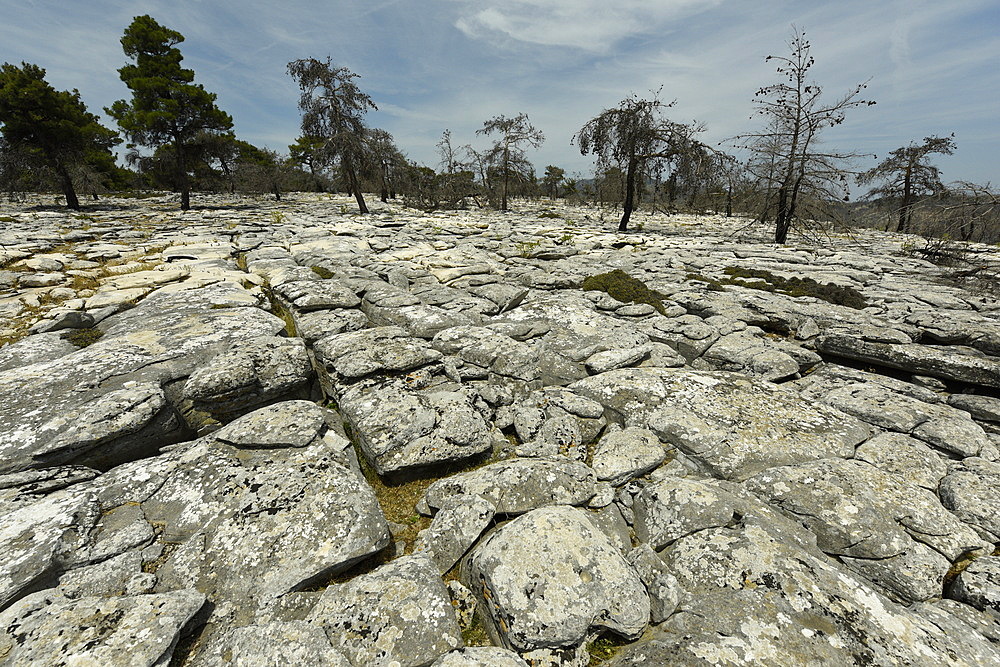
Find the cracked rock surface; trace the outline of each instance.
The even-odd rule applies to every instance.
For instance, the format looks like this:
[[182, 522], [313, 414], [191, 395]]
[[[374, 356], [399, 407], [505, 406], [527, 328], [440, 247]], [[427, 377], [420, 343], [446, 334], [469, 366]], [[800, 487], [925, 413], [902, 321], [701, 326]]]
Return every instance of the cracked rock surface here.
[[[617, 234], [597, 209], [551, 201], [521, 201], [508, 214], [479, 209], [427, 213], [376, 201], [371, 215], [355, 215], [347, 197], [293, 193], [280, 202], [206, 194], [203, 207], [180, 213], [172, 195], [91, 203], [86, 223], [37, 199], [0, 205], [5, 222], [0, 245], [0, 665], [157, 665], [504, 666], [826, 664], [977, 666], [1000, 663], [1000, 250], [974, 246], [978, 270], [958, 272], [907, 254], [908, 236], [856, 229], [856, 236], [777, 247], [745, 219], [636, 212], [641, 231]], [[585, 278], [619, 269], [656, 292], [658, 304], [621, 302], [602, 291], [580, 289]], [[799, 277], [834, 287], [808, 295], [786, 295], [777, 280]]]

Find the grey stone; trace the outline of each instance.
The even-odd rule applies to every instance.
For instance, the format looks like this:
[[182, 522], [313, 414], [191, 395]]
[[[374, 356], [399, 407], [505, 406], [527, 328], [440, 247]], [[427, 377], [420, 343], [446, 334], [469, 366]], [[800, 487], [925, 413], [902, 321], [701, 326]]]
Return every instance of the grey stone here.
[[257, 667], [282, 667], [286, 665], [297, 665], [323, 667], [351, 667], [349, 660], [339, 651], [333, 647], [322, 627], [302, 621], [289, 621], [250, 625], [230, 630], [213, 642], [211, 649], [199, 663], [199, 667], [220, 667], [250, 665]]
[[432, 667], [530, 667], [523, 659], [515, 653], [505, 648], [489, 646], [491, 647], [469, 647], [452, 651], [442, 656], [433, 663]]
[[818, 338], [816, 345], [820, 352], [924, 375], [990, 387], [1000, 387], [1000, 359], [951, 353], [945, 346], [928, 346], [916, 344], [896, 344], [869, 342], [847, 336], [835, 335]]
[[339, 399], [340, 411], [351, 425], [363, 453], [379, 474], [394, 473], [444, 462], [458, 461], [481, 455], [491, 450], [493, 442], [487, 423], [475, 405], [475, 394], [467, 388], [432, 387], [414, 390], [409, 389], [405, 378], [368, 386], [360, 385], [349, 388]]
[[43, 320], [31, 327], [31, 333], [44, 333], [72, 329], [90, 328], [96, 324], [96, 320], [92, 314], [86, 312], [74, 310], [60, 312], [50, 320]]
[[978, 458], [967, 458], [959, 465], [953, 466], [941, 481], [938, 491], [943, 505], [968, 524], [974, 526], [992, 541], [1000, 541], [1000, 464], [991, 462]]
[[276, 294], [287, 301], [295, 310], [303, 312], [315, 310], [338, 308], [353, 308], [360, 304], [361, 300], [354, 291], [345, 285], [332, 280], [308, 280], [287, 282], [275, 288]]
[[651, 622], [655, 624], [662, 623], [678, 608], [684, 591], [677, 580], [669, 571], [665, 562], [646, 544], [641, 544], [636, 548], [629, 552], [626, 558], [636, 571], [645, 586], [650, 599]]
[[8, 665], [134, 665], [138, 667], [150, 667], [168, 663], [184, 626], [204, 605], [206, 597], [194, 590], [180, 590], [167, 593], [129, 597], [91, 597], [74, 600], [66, 600], [40, 592], [21, 601], [0, 615], [0, 654]]
[[238, 447], [252, 449], [261, 448], [306, 447], [313, 443], [323, 430], [330, 412], [308, 401], [301, 400], [283, 402], [272, 406], [261, 408], [230, 423], [212, 434], [213, 439]]
[[351, 381], [373, 374], [409, 371], [439, 360], [442, 355], [422, 340], [410, 337], [404, 330], [397, 327], [380, 327], [360, 331], [336, 334], [322, 338], [315, 343], [314, 350], [317, 362], [323, 365], [330, 377], [339, 381]]
[[534, 650], [581, 645], [590, 630], [606, 629], [631, 639], [638, 637], [646, 627], [650, 613], [649, 598], [636, 573], [614, 546], [589, 520], [585, 510], [562, 506], [534, 510], [501, 527], [476, 546], [463, 567], [463, 581], [480, 596], [491, 633], [522, 654]]
[[728, 525], [738, 518], [738, 502], [733, 495], [713, 481], [700, 481], [672, 477], [646, 486], [633, 500], [635, 536], [642, 542], [657, 550], [661, 549], [680, 538], [704, 529]]
[[940, 481], [949, 472], [945, 461], [925, 443], [900, 433], [881, 433], [862, 444], [856, 449], [855, 458], [867, 462], [884, 471], [898, 475], [908, 483], [936, 492]]
[[1000, 556], [985, 556], [976, 559], [965, 568], [954, 581], [950, 592], [951, 596], [976, 608], [1000, 616]]
[[448, 498], [458, 495], [480, 496], [495, 505], [497, 514], [519, 514], [550, 504], [583, 505], [594, 495], [596, 479], [592, 470], [584, 464], [563, 459], [528, 459], [517, 458], [490, 464], [478, 469], [454, 475], [434, 482], [427, 490], [425, 495], [428, 505], [435, 508], [441, 508]]
[[654, 469], [665, 460], [667, 452], [657, 436], [651, 430], [632, 427], [622, 429], [613, 424], [595, 446], [591, 466], [599, 480], [607, 480], [613, 485], [619, 485]]
[[93, 494], [68, 490], [62, 490], [0, 516], [0, 553], [4, 554], [0, 562], [0, 609], [4, 609], [26, 593], [53, 583], [54, 574], [72, 565], [78, 548], [85, 544], [89, 533], [97, 523], [100, 509]]
[[415, 553], [426, 552], [433, 560], [442, 574], [451, 569], [479, 537], [493, 519], [495, 508], [493, 504], [482, 497], [463, 494], [445, 499], [428, 528], [418, 534], [416, 542]]
[[434, 565], [428, 557], [415, 555], [402, 557], [347, 582], [326, 588], [310, 616], [310, 621], [323, 626], [333, 645], [345, 654], [353, 665], [396, 664], [402, 667], [416, 667], [429, 664], [442, 655], [463, 645], [460, 629], [456, 620], [447, 591]]
[[304, 389], [313, 377], [313, 371], [305, 345], [301, 339], [276, 337], [249, 339], [237, 343], [194, 372], [184, 386], [183, 397], [192, 401], [195, 407], [210, 412], [216, 417], [227, 421], [235, 416], [249, 412], [263, 404], [284, 398], [290, 398]]
[[662, 554], [671, 572], [689, 592], [682, 610], [672, 615], [650, 638], [623, 649], [609, 664], [619, 667], [645, 665], [758, 663], [780, 665], [869, 663], [879, 665], [936, 663], [943, 654], [956, 665], [970, 666], [1000, 661], [1000, 652], [986, 639], [956, 618], [909, 609], [882, 597], [859, 578], [837, 567], [833, 562], [771, 531], [748, 515], [747, 520], [733, 526], [708, 529], [681, 538]]
[[78, 348], [62, 338], [60, 332], [52, 332], [28, 336], [18, 341], [0, 347], [0, 373], [12, 369], [57, 359], [77, 350]]
[[948, 404], [956, 408], [970, 413], [974, 418], [990, 422], [1000, 422], [1000, 398], [968, 394], [952, 394], [948, 399]]
[[770, 467], [833, 456], [845, 457], [853, 455], [855, 446], [868, 437], [869, 429], [854, 418], [824, 405], [809, 402], [772, 384], [730, 373], [647, 368], [612, 371], [576, 382], [570, 387], [574, 392], [602, 403], [608, 412], [624, 425], [650, 428], [662, 440], [673, 445], [717, 475], [738, 480]]
[[88, 403], [64, 413], [41, 425], [34, 437], [36, 443], [29, 459], [32, 465], [45, 464], [75, 463], [102, 468], [150, 455], [160, 447], [181, 440], [187, 432], [159, 386], [154, 383], [140, 383], [107, 393]]
[[[817, 545], [827, 553], [857, 559], [878, 560], [858, 568], [864, 575], [872, 567], [889, 572], [879, 578], [895, 596], [912, 601], [924, 600], [939, 594], [941, 583], [952, 562], [968, 550], [984, 547], [986, 543], [971, 529], [944, 508], [934, 494], [907, 483], [900, 477], [883, 472], [861, 461], [829, 459], [765, 471], [745, 482], [749, 489], [797, 517], [817, 536]], [[914, 543], [929, 546], [936, 554]]]
[[358, 310], [349, 310], [339, 309], [333, 310], [312, 311], [293, 315], [298, 335], [309, 344], [331, 335], [362, 330], [370, 324], [366, 315]]

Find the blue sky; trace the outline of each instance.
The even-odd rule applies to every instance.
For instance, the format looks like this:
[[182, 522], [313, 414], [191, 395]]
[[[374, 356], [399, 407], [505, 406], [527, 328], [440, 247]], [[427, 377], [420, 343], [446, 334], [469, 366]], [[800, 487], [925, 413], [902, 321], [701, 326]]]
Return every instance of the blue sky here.
[[135, 15], [148, 14], [187, 37], [180, 47], [197, 80], [218, 95], [218, 105], [233, 115], [239, 138], [283, 152], [298, 133], [297, 89], [284, 69], [291, 59], [326, 56], [360, 74], [359, 84], [380, 107], [367, 118], [371, 126], [389, 130], [411, 160], [436, 166], [435, 145], [444, 129], [451, 129], [455, 143], [485, 144], [475, 133], [490, 116], [524, 112], [546, 136], [544, 146], [528, 155], [540, 173], [547, 163], [587, 175], [593, 163], [569, 142], [586, 120], [630, 94], [663, 87], [663, 98], [677, 100], [669, 116], [678, 122], [703, 121], [709, 128], [702, 138], [711, 144], [760, 126], [749, 103], [756, 89], [777, 80], [767, 54], [785, 54], [792, 23], [807, 32], [816, 61], [814, 77], [828, 96], [837, 96], [870, 77], [868, 96], [879, 104], [851, 112], [845, 123], [825, 133], [827, 146], [879, 155], [928, 135], [956, 133], [957, 154], [937, 159], [945, 179], [1000, 183], [1000, 5], [996, 0], [840, 0], [836, 2], [775, 0], [369, 0], [363, 2], [287, 0], [118, 0], [0, 0], [0, 60], [40, 64], [57, 89], [77, 88], [94, 113], [129, 94], [115, 72], [126, 62], [118, 40]]

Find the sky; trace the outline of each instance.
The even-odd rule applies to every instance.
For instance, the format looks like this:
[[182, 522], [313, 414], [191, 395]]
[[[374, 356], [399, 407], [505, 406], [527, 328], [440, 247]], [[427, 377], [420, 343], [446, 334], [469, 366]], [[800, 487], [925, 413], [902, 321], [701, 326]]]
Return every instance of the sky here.
[[58, 89], [78, 89], [87, 106], [115, 128], [101, 109], [130, 94], [116, 73], [126, 62], [119, 40], [134, 16], [148, 14], [186, 38], [179, 46], [198, 83], [218, 95], [217, 104], [233, 116], [238, 138], [283, 152], [299, 133], [298, 88], [285, 71], [289, 60], [327, 57], [361, 75], [357, 82], [379, 107], [367, 116], [368, 125], [388, 130], [409, 159], [434, 167], [440, 162], [435, 147], [445, 129], [451, 129], [453, 143], [485, 147], [488, 139], [474, 134], [489, 117], [525, 113], [546, 138], [540, 149], [527, 151], [539, 174], [550, 163], [587, 178], [593, 171], [593, 159], [582, 155], [571, 139], [585, 122], [633, 93], [647, 97], [653, 89], [676, 104], [667, 113], [672, 121], [705, 123], [702, 141], [726, 149], [728, 138], [763, 127], [751, 104], [756, 89], [779, 80], [767, 55], [785, 55], [794, 24], [812, 43], [813, 77], [831, 100], [868, 80], [865, 97], [878, 104], [850, 111], [844, 123], [823, 133], [824, 147], [876, 155], [856, 165], [869, 168], [890, 151], [928, 136], [955, 134], [956, 153], [935, 158], [945, 181], [1000, 182], [1000, 3], [996, 0], [754, 0], [154, 0], [0, 0], [0, 61], [33, 63], [47, 69], [47, 80]]

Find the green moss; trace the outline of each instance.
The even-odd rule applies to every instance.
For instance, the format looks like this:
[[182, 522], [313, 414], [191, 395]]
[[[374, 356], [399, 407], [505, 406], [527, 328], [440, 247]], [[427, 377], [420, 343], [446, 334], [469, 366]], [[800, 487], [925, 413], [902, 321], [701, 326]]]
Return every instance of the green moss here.
[[80, 348], [86, 347], [94, 343], [104, 335], [104, 332], [94, 326], [89, 328], [70, 329], [61, 334], [61, 338]]
[[[791, 296], [810, 296], [837, 305], [841, 305], [856, 309], [864, 309], [867, 305], [863, 296], [853, 288], [821, 283], [811, 278], [801, 277], [784, 278], [765, 270], [750, 269], [739, 267], [726, 267], [723, 272], [729, 277], [718, 282], [725, 284], [730, 284], [755, 289], [785, 294]], [[742, 279], [750, 279], [756, 282], [748, 282]]]
[[479, 613], [475, 613], [473, 617], [472, 623], [466, 628], [462, 630], [462, 636], [465, 646], [488, 646], [492, 645], [490, 637], [486, 629], [481, 620]]
[[621, 302], [641, 303], [651, 305], [662, 314], [666, 312], [662, 303], [663, 295], [649, 288], [641, 281], [630, 276], [619, 268], [610, 272], [591, 276], [585, 279], [581, 286], [584, 291], [602, 291]]
[[333, 278], [335, 274], [331, 271], [321, 266], [314, 265], [310, 267], [313, 272], [317, 274], [320, 278], [325, 279], [329, 279]]
[[555, 212], [551, 211], [547, 211], [540, 213], [538, 217], [541, 218], [562, 219], [561, 215]]
[[630, 643], [628, 641], [610, 634], [605, 634], [596, 639], [587, 646], [590, 657], [589, 667], [593, 667], [604, 664], [609, 660], [614, 657], [620, 648]]

